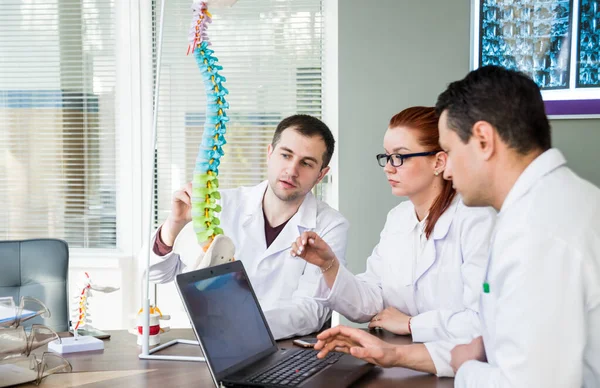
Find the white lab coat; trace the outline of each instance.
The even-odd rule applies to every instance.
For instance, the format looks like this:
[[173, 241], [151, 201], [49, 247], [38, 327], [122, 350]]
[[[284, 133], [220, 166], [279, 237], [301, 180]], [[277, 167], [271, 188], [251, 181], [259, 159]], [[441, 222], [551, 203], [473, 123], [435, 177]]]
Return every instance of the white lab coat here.
[[[411, 324], [413, 340], [417, 342], [425, 342], [437, 370], [438, 376], [452, 376], [453, 372], [450, 366], [450, 351], [454, 344], [468, 342], [479, 334], [478, 300], [489, 252], [489, 242], [495, 219], [495, 211], [490, 208], [467, 208], [457, 195], [450, 206], [438, 220], [418, 259], [414, 249], [420, 249], [415, 243], [415, 228], [419, 226], [414, 207], [410, 201], [403, 202], [389, 212], [378, 244], [367, 261], [367, 269], [365, 273], [355, 276], [341, 266], [331, 291], [322, 279], [315, 298], [355, 322], [366, 322], [389, 305], [412, 317]], [[433, 342], [447, 339], [451, 344]]]
[[[258, 185], [221, 191], [221, 204], [223, 209], [219, 216], [224, 233], [232, 239], [236, 247], [235, 258], [243, 263], [274, 337], [278, 339], [299, 335], [305, 335], [319, 330], [328, 318], [331, 310], [318, 303], [312, 298], [318, 285], [321, 273], [319, 268], [300, 258], [290, 256], [291, 245], [302, 232], [309, 230], [318, 233], [332, 248], [338, 257], [344, 257], [349, 224], [341, 214], [309, 193], [296, 213], [268, 248], [266, 246], [262, 201], [267, 185], [267, 180]], [[201, 250], [190, 222], [180, 233], [174, 243], [173, 252], [161, 258], [152, 253], [150, 275], [151, 281], [161, 283], [172, 281], [176, 274], [190, 270]]]
[[486, 280], [490, 293], [481, 293], [481, 313], [483, 336], [488, 363], [468, 361], [458, 371], [455, 383], [457, 387], [600, 387], [600, 190], [574, 174], [566, 165], [565, 159], [557, 149], [550, 149], [534, 160], [520, 176], [506, 198], [499, 213]]

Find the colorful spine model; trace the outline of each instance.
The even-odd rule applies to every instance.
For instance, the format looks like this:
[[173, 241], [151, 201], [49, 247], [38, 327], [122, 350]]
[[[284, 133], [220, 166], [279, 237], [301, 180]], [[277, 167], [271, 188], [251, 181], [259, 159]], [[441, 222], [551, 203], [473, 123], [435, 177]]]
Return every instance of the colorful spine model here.
[[202, 245], [206, 251], [216, 236], [223, 234], [223, 230], [219, 227], [220, 221], [216, 214], [221, 211], [221, 207], [215, 202], [220, 198], [218, 178], [220, 159], [224, 154], [222, 147], [226, 144], [224, 136], [226, 132], [226, 124], [229, 119], [224, 111], [230, 107], [225, 98], [229, 91], [222, 84], [227, 80], [218, 73], [223, 67], [217, 64], [218, 59], [213, 55], [214, 51], [209, 48], [210, 44], [206, 31], [208, 26], [212, 21], [212, 17], [207, 8], [206, 2], [193, 3], [193, 21], [189, 37], [190, 45], [188, 49], [194, 56], [203, 78], [207, 98], [206, 113], [206, 118], [202, 140], [197, 157], [192, 182], [192, 220], [198, 243]]

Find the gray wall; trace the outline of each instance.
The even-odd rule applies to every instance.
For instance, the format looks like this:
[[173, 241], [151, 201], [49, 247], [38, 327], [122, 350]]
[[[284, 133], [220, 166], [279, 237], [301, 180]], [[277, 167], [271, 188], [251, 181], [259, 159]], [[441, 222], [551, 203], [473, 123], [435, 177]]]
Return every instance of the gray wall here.
[[[381, 169], [376, 163], [374, 155], [382, 151], [383, 134], [392, 115], [409, 106], [434, 104], [437, 96], [449, 82], [464, 77], [469, 69], [469, 56], [470, 0], [441, 1], [437, 0], [378, 0], [367, 3], [357, 0], [339, 0], [338, 16], [339, 30], [339, 208], [351, 223], [347, 258], [349, 267], [356, 274], [365, 269], [365, 261], [377, 241], [387, 212], [401, 200], [393, 196]], [[553, 120], [554, 145], [563, 151], [571, 167], [580, 175], [600, 186], [599, 156], [600, 138], [600, 120]], [[373, 17], [364, 17], [367, 12]]]
[[570, 167], [579, 175], [600, 187], [600, 119], [583, 119], [579, 120], [551, 120], [553, 141], [553, 146], [561, 150], [565, 156]]

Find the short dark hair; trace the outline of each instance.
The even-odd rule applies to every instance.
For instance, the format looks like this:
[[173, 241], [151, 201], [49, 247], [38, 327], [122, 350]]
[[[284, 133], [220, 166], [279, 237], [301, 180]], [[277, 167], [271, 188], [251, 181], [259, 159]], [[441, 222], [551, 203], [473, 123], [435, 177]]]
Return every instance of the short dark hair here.
[[451, 83], [444, 92], [439, 95], [436, 105], [436, 112], [439, 116], [446, 110], [449, 128], [457, 132], [463, 142], [467, 143], [472, 135], [472, 127], [478, 121], [485, 121], [494, 126], [503, 142], [521, 154], [526, 154], [535, 149], [545, 151], [551, 147], [551, 131], [540, 90], [533, 80], [523, 73], [496, 66], [486, 66], [470, 72], [464, 79]]
[[327, 167], [331, 159], [334, 152], [335, 142], [333, 135], [327, 125], [316, 117], [304, 114], [295, 114], [284, 119], [278, 124], [272, 139], [272, 146], [275, 147], [280, 140], [282, 132], [288, 128], [292, 128], [304, 136], [309, 137], [318, 136], [322, 138], [326, 146], [326, 150], [323, 156], [323, 163], [321, 169]]

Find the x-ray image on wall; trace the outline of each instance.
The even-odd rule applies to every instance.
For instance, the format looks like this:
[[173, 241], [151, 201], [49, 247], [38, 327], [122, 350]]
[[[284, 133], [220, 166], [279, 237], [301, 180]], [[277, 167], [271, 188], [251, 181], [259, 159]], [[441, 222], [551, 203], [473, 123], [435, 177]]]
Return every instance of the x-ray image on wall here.
[[600, 0], [581, 0], [579, 15], [579, 36], [577, 74], [577, 87], [596, 87], [600, 86]]
[[[541, 89], [569, 89], [572, 10], [572, 0], [480, 0], [479, 66], [496, 65], [520, 70], [531, 76]], [[595, 28], [596, 50], [599, 29]], [[588, 2], [598, 5], [599, 0], [588, 0]], [[596, 21], [590, 24], [597, 24], [597, 16], [594, 16]], [[598, 63], [596, 61], [596, 83]]]

